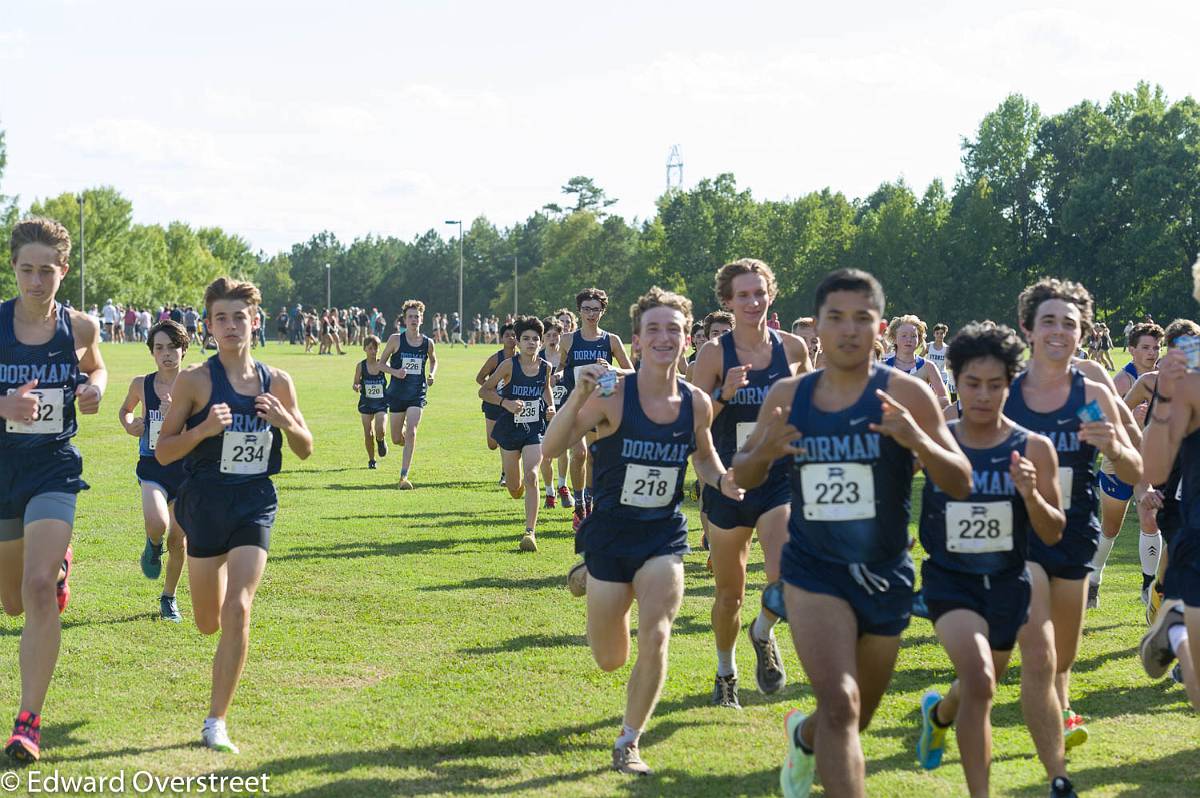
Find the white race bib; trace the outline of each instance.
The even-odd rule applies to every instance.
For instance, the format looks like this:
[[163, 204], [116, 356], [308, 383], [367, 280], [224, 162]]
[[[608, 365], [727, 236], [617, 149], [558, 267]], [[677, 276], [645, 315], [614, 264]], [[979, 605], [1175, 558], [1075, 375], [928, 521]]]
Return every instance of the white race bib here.
[[756, 422], [738, 422], [736, 425], [736, 445], [739, 450], [743, 448], [755, 429]]
[[158, 439], [161, 431], [162, 423], [162, 418], [157, 419], [150, 419], [149, 424], [148, 443], [150, 451], [155, 451]]
[[859, 463], [820, 463], [803, 465], [801, 471], [801, 483], [804, 501], [804, 516], [806, 520], [821, 521], [846, 521], [876, 518], [873, 472], [870, 465]]
[[272, 440], [272, 434], [270, 430], [258, 432], [237, 432], [226, 430], [223, 435], [220, 471], [227, 474], [264, 474], [268, 467], [268, 456]]
[[621, 496], [621, 503], [628, 506], [646, 508], [659, 508], [669, 506], [674, 499], [679, 472], [679, 467], [660, 467], [629, 463], [626, 467], [625, 476]]
[[1062, 509], [1065, 511], [1071, 509], [1071, 503], [1074, 473], [1071, 467], [1060, 467], [1058, 469], [1058, 477], [1063, 498], [1063, 504]]
[[563, 385], [555, 385], [552, 389], [552, 397], [555, 404], [558, 405], [562, 403], [566, 395], [566, 387]]
[[369, 399], [382, 399], [384, 396], [384, 386], [380, 383], [367, 383], [365, 386], [365, 396]]
[[1013, 551], [1013, 539], [1012, 504], [1008, 501], [972, 503], [972, 502], [950, 502], [946, 506], [946, 545], [949, 552], [971, 554]]
[[[10, 419], [6, 419], [6, 432], [13, 434], [57, 434], [63, 432], [64, 388], [39, 388], [29, 391], [29, 395], [37, 397], [38, 405], [33, 421], [28, 424]], [[10, 395], [15, 393], [17, 389], [10, 389], [6, 392]]]
[[541, 399], [522, 399], [522, 409], [516, 414], [514, 414], [514, 423], [519, 423], [524, 424], [535, 423], [540, 419], [541, 409]]
[[420, 357], [402, 357], [402, 367], [405, 372], [410, 375], [421, 375], [423, 372], [423, 359]]

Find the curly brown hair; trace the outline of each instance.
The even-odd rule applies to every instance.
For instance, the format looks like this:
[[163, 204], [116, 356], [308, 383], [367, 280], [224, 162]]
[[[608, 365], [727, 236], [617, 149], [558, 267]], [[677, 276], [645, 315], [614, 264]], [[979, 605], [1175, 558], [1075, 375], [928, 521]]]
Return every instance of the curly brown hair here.
[[1093, 324], [1093, 299], [1090, 293], [1082, 284], [1068, 280], [1046, 277], [1027, 287], [1020, 294], [1018, 300], [1018, 318], [1023, 329], [1030, 332], [1035, 322], [1037, 311], [1041, 304], [1048, 300], [1059, 299], [1074, 305], [1079, 309], [1081, 320], [1081, 334], [1089, 334]]

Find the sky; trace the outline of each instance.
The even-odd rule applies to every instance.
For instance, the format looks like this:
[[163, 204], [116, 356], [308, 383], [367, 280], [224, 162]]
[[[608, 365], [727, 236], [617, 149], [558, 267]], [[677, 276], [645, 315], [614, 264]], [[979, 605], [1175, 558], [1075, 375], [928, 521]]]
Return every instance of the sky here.
[[235, 2], [179, 3], [4, 0], [0, 17], [0, 127], [7, 135], [8, 161], [0, 193], [19, 196], [24, 209], [35, 199], [109, 184], [133, 201], [135, 222], [220, 225], [271, 255], [326, 229], [345, 241], [371, 234], [410, 238], [451, 219], [485, 216], [502, 228], [561, 198], [561, 187], [573, 175], [587, 175], [619, 201], [612, 209], [629, 219], [652, 217], [672, 145], [682, 150], [684, 187], [729, 171], [760, 200], [794, 197], [827, 187], [861, 198], [885, 181], [902, 178], [921, 192], [936, 177], [951, 185], [960, 167], [961, 143], [1009, 93], [1022, 93], [1048, 114], [1134, 88], [1140, 79], [1162, 85], [1171, 99], [1200, 95], [1200, 60], [1195, 56], [1200, 4], [1189, 2], [960, 2], [812, 4], [797, 2], [415, 2]]

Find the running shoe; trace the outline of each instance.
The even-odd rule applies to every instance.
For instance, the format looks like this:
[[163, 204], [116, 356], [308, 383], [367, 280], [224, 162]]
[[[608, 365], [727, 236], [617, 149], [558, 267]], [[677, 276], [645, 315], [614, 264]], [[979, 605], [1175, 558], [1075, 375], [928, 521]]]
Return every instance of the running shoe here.
[[6, 745], [5, 751], [9, 757], [20, 762], [28, 763], [37, 761], [40, 757], [40, 716], [24, 710], [18, 716], [14, 724], [13, 732]]
[[703, 550], [708, 551], [710, 550], [710, 546], [708, 538], [707, 533], [702, 533], [702, 538], [701, 542]]
[[368, 469], [372, 470], [376, 470], [377, 468], [377, 462], [374, 460], [369, 460], [368, 467]]
[[922, 697], [920, 708], [922, 723], [921, 733], [917, 741], [916, 750], [917, 762], [926, 770], [934, 770], [940, 766], [944, 752], [946, 733], [950, 727], [943, 727], [934, 722], [933, 714], [936, 706], [941, 699], [940, 693], [930, 690]]
[[573, 531], [578, 532], [580, 526], [584, 518], [581, 506], [577, 505], [574, 512], [572, 521]]
[[1167, 672], [1168, 667], [1175, 657], [1170, 645], [1169, 636], [1170, 627], [1184, 622], [1183, 603], [1176, 598], [1163, 604], [1150, 627], [1141, 640], [1139, 647], [1140, 658], [1147, 675], [1154, 679], [1160, 678]]
[[1156, 580], [1152, 585], [1149, 591], [1147, 608], [1146, 609], [1146, 620], [1148, 625], [1153, 623], [1156, 616], [1163, 603], [1164, 598], [1162, 584]]
[[1099, 591], [1099, 585], [1089, 582], [1087, 594], [1086, 609], [1097, 609], [1099, 606], [1099, 599], [1098, 595]]
[[160, 596], [160, 619], [180, 623], [182, 622], [182, 617], [179, 611], [175, 596]]
[[574, 508], [574, 501], [570, 491], [564, 484], [558, 488], [558, 494], [562, 507], [567, 508]]
[[567, 580], [567, 585], [571, 594], [577, 598], [586, 595], [587, 587], [587, 579], [588, 573], [585, 561], [581, 560], [572, 567], [568, 573]]
[[239, 750], [230, 739], [224, 722], [205, 725], [202, 731], [202, 744], [207, 748], [224, 753], [239, 754]]
[[140, 564], [143, 575], [147, 578], [153, 580], [158, 579], [161, 574], [162, 566], [162, 561], [163, 545], [161, 541], [156, 545], [147, 536], [145, 544], [140, 560]]
[[531, 552], [537, 552], [538, 550], [534, 532], [527, 530], [521, 539], [519, 545], [520, 551]]
[[785, 729], [787, 738], [788, 754], [780, 773], [780, 781], [783, 795], [787, 798], [807, 798], [812, 788], [815, 776], [815, 754], [805, 752], [797, 743], [799, 731], [806, 717], [800, 710], [792, 709], [785, 717]]
[[772, 694], [778, 691], [786, 682], [786, 676], [776, 638], [773, 629], [766, 640], [760, 640], [753, 634], [754, 622], [747, 629], [747, 633], [756, 656], [756, 682], [761, 693]]
[[1064, 726], [1064, 747], [1068, 750], [1086, 743], [1089, 738], [1089, 733], [1086, 727], [1084, 718], [1071, 710], [1063, 710]]
[[1063, 777], [1056, 777], [1051, 783], [1050, 798], [1077, 798], [1077, 793], [1074, 791], [1072, 783], [1067, 779]]
[[554, 509], [556, 506], [556, 500], [555, 496], [551, 493], [546, 495], [544, 503], [544, 509]]
[[56, 583], [56, 594], [57, 602], [60, 614], [65, 611], [70, 599], [71, 592], [68, 580], [69, 579], [73, 561], [73, 548], [68, 544], [63, 561], [62, 567], [63, 577]]
[[741, 709], [738, 693], [738, 682], [736, 674], [730, 674], [725, 676], [717, 675], [714, 680], [714, 686], [712, 696], [712, 704], [716, 706], [737, 709]]
[[379, 458], [386, 457], [388, 452], [387, 440], [383, 438], [376, 438], [376, 444]]
[[402, 476], [399, 481], [397, 486], [399, 490], [413, 490], [414, 486], [412, 482], [408, 480], [408, 478]]
[[506, 487], [506, 483], [504, 473], [502, 469], [499, 479], [498, 484], [501, 487]]
[[930, 618], [930, 612], [928, 608], [927, 603], [922, 590], [917, 590], [913, 595], [911, 612], [914, 617], [923, 618], [927, 620]]
[[612, 754], [612, 769], [628, 775], [646, 776], [652, 773], [651, 769], [641, 759], [637, 742], [635, 741], [614, 748]]
[[1170, 674], [1174, 683], [1184, 685], [1184, 681], [1182, 673], [1181, 664], [1177, 662], [1172, 668]]

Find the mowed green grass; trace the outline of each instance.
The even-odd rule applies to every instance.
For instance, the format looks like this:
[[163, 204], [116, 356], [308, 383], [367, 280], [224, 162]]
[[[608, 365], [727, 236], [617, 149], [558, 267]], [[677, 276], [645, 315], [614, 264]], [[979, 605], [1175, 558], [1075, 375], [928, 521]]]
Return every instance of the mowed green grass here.
[[[45, 770], [101, 776], [144, 768], [159, 775], [208, 773], [269, 774], [272, 794], [309, 796], [568, 795], [720, 796], [777, 794], [783, 718], [789, 707], [814, 705], [785, 628], [780, 629], [790, 682], [780, 694], [765, 698], [754, 689], [753, 656], [743, 637], [738, 647], [744, 709], [740, 713], [708, 706], [715, 663], [709, 621], [713, 590], [701, 551], [687, 558], [687, 589], [671, 646], [669, 675], [660, 705], [643, 737], [642, 751], [657, 775], [636, 781], [608, 771], [609, 750], [620, 725], [628, 667], [607, 675], [594, 666], [584, 639], [584, 603], [566, 592], [563, 575], [575, 560], [568, 510], [545, 511], [539, 523], [540, 553], [518, 553], [522, 506], [497, 487], [498, 457], [485, 449], [473, 375], [491, 347], [439, 351], [442, 367], [421, 427], [412, 492], [397, 492], [398, 451], [367, 471], [351, 379], [358, 352], [344, 357], [305, 356], [298, 348], [270, 345], [264, 359], [291, 372], [316, 441], [315, 456], [302, 463], [288, 453], [277, 481], [281, 507], [264, 580], [255, 603], [249, 659], [228, 723], [241, 756], [219, 756], [198, 747], [216, 640], [194, 630], [186, 577], [179, 593], [184, 625], [156, 621], [160, 584], [142, 578], [137, 564], [143, 533], [134, 467], [137, 443], [114, 420], [129, 379], [152, 365], [143, 346], [104, 346], [112, 377], [101, 415], [84, 418], [79, 441], [91, 490], [80, 497], [72, 603], [65, 615], [62, 654], [44, 714]], [[1127, 524], [1105, 576], [1101, 610], [1091, 612], [1074, 680], [1074, 708], [1090, 718], [1091, 742], [1071, 753], [1070, 771], [1084, 795], [1180, 796], [1200, 793], [1200, 723], [1178, 686], [1145, 678], [1134, 651], [1143, 629], [1134, 520]], [[959, 796], [966, 792], [954, 741], [939, 772], [923, 773], [913, 759], [918, 699], [927, 688], [949, 683], [950, 667], [927, 622], [916, 619], [906, 633], [894, 681], [863, 741], [868, 763], [868, 793], [875, 796]], [[1019, 654], [996, 700], [993, 781], [997, 795], [1045, 795], [1045, 778], [1019, 714]], [[3, 618], [0, 684], [10, 713], [17, 709], [19, 619]], [[764, 579], [758, 549], [754, 551], [745, 621], [751, 620]], [[698, 521], [691, 542], [699, 550]]]

